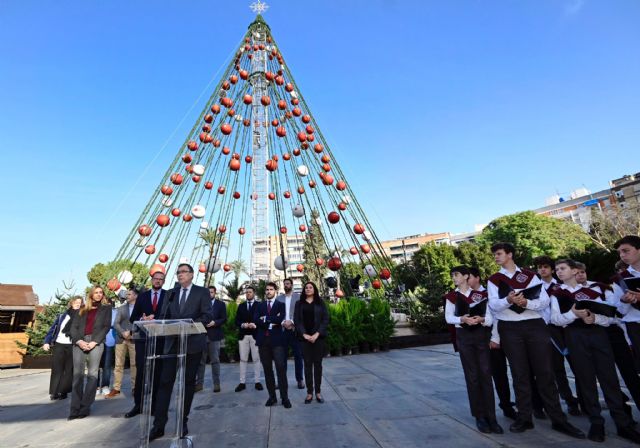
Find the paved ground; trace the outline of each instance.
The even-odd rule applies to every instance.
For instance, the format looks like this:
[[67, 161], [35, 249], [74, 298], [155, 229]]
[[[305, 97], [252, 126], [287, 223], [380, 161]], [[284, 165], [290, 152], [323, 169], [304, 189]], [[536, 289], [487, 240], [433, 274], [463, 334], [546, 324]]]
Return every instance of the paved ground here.
[[[290, 393], [294, 408], [287, 410], [280, 405], [272, 408], [263, 407], [268, 394], [250, 388], [240, 393], [234, 392], [238, 376], [238, 364], [222, 365], [223, 393], [212, 394], [209, 376], [204, 392], [197, 393], [189, 425], [195, 447], [331, 447], [535, 447], [604, 446], [586, 441], [577, 441], [552, 431], [548, 421], [536, 421], [536, 429], [522, 434], [508, 433], [509, 421], [500, 416], [499, 421], [507, 431], [504, 435], [482, 435], [475, 430], [474, 420], [469, 413], [465, 386], [459, 359], [449, 346], [434, 346], [355, 356], [326, 358], [324, 364], [323, 393], [326, 400], [324, 404], [304, 404], [305, 391], [294, 389]], [[125, 375], [126, 396], [110, 400], [96, 399], [90, 418], [67, 422], [69, 401], [50, 402], [47, 393], [49, 372], [32, 370], [0, 370], [0, 447], [74, 447], [136, 447], [138, 443], [138, 421], [121, 418], [132, 404]], [[623, 447], [629, 444], [616, 436], [614, 427], [607, 414], [607, 447]], [[586, 431], [590, 425], [585, 417], [570, 417], [574, 424]], [[169, 443], [161, 438], [150, 446], [161, 448]], [[293, 363], [289, 361], [289, 379], [293, 385]]]

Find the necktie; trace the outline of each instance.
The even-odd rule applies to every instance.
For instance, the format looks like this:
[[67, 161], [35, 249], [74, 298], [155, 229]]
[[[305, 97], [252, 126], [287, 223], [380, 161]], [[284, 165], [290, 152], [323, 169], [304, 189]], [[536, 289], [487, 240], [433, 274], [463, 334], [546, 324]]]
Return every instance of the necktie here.
[[267, 301], [267, 312], [270, 316], [271, 310], [271, 301]]
[[158, 297], [157, 292], [154, 292], [153, 296], [152, 307], [154, 313], [155, 313], [157, 309]]
[[180, 303], [179, 305], [180, 309], [181, 314], [182, 312], [187, 299], [187, 293], [188, 289], [187, 288], [183, 288], [182, 290], [182, 294], [180, 298]]
[[250, 302], [247, 302], [247, 309], [249, 313], [251, 311], [252, 301], [248, 301]]

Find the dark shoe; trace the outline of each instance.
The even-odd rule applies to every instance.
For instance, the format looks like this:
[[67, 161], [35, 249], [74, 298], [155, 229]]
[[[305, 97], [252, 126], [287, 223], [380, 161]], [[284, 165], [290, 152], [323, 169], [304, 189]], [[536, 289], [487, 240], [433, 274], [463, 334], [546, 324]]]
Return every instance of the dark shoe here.
[[543, 409], [534, 409], [533, 412], [533, 416], [537, 419], [543, 420], [546, 419], [546, 415]]
[[277, 399], [273, 398], [269, 398], [265, 404], [265, 406], [269, 407], [277, 404]]
[[581, 416], [582, 414], [578, 405], [579, 404], [570, 404], [572, 405], [568, 405], [568, 411], [569, 415], [574, 416]]
[[516, 419], [516, 420], [510, 427], [510, 432], [517, 433], [521, 433], [527, 430], [533, 429], [534, 425], [531, 421], [527, 420]]
[[184, 424], [183, 422], [182, 437], [182, 438], [186, 437], [188, 434], [188, 427], [186, 421]]
[[476, 425], [478, 430], [482, 433], [487, 434], [491, 433], [491, 430], [489, 424], [486, 419], [482, 418], [477, 418], [476, 421]]
[[63, 393], [59, 395], [58, 399], [61, 400], [67, 399], [67, 393]]
[[79, 419], [82, 419], [87, 417], [91, 414], [87, 413], [83, 413], [85, 414], [80, 414], [75, 418]]
[[282, 405], [283, 403], [284, 408], [289, 409], [293, 406], [292, 405], [289, 399], [284, 399], [286, 400], [282, 400]]
[[316, 394], [316, 401], [319, 403], [324, 403], [325, 400], [318, 394]]
[[310, 394], [305, 398], [304, 403], [307, 404], [311, 403], [313, 399], [313, 396]]
[[124, 417], [127, 418], [131, 418], [141, 413], [141, 409], [137, 407], [134, 407], [128, 412], [124, 414]]
[[605, 442], [605, 432], [604, 425], [595, 423], [591, 425], [590, 430], [589, 430], [587, 438], [592, 441], [597, 442]]
[[203, 390], [203, 385], [201, 384], [197, 384], [199, 385], [195, 385], [194, 392], [199, 392]]
[[512, 420], [516, 420], [517, 418], [517, 413], [513, 407], [511, 406], [509, 407], [507, 407], [503, 408], [503, 415], [507, 418], [511, 419]]
[[494, 420], [489, 422], [489, 427], [492, 433], [499, 434], [503, 434], [504, 432], [503, 428], [500, 426], [496, 420]]
[[214, 385], [214, 387], [213, 392], [215, 393], [219, 393], [221, 390], [219, 383], [218, 385]]
[[559, 423], [554, 421], [551, 426], [553, 430], [560, 432], [572, 437], [580, 439], [585, 439], [586, 437], [584, 433], [580, 430], [572, 425], [568, 422], [563, 422]]
[[235, 392], [239, 392], [245, 390], [246, 388], [246, 387], [245, 383], [241, 383], [237, 385], [235, 389]]
[[306, 387], [304, 382], [301, 380], [297, 382], [297, 388], [300, 389], [304, 389]]
[[264, 389], [261, 383], [256, 383], [255, 385], [255, 389], [261, 391]]
[[67, 420], [69, 421], [74, 420], [78, 418], [78, 415], [76, 414], [72, 414], [68, 416]]
[[52, 394], [54, 395], [50, 395], [50, 400], [53, 401], [60, 399], [60, 394]]
[[157, 428], [153, 426], [149, 434], [149, 442], [164, 436], [164, 429]]
[[633, 442], [637, 444], [640, 444], [640, 433], [631, 426], [628, 426], [623, 428], [619, 428], [617, 432], [618, 436], [619, 436]]

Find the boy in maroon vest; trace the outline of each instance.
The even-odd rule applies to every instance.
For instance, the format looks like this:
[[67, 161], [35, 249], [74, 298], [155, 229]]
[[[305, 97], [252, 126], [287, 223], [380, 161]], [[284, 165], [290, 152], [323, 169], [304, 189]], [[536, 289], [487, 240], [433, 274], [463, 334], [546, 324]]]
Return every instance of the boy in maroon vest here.
[[575, 368], [574, 373], [580, 385], [584, 409], [591, 422], [588, 438], [593, 441], [604, 442], [605, 438], [604, 421], [601, 414], [597, 385], [599, 384], [618, 431], [618, 435], [635, 443], [640, 443], [640, 434], [633, 428], [632, 419], [624, 412], [624, 404], [616, 370], [613, 353], [605, 327], [610, 326], [611, 318], [603, 312], [600, 314], [578, 306], [580, 302], [610, 304], [610, 308], [615, 311], [612, 300], [612, 294], [604, 291], [597, 285], [585, 286], [578, 284], [575, 277], [577, 270], [574, 260], [563, 259], [556, 262], [556, 273], [563, 284], [553, 292], [551, 300], [551, 319], [554, 324], [565, 328], [565, 338]]
[[492, 324], [491, 314], [487, 312], [487, 296], [485, 291], [475, 291], [468, 285], [469, 271], [464, 265], [451, 269], [452, 279], [456, 288], [445, 295], [445, 318], [447, 323], [456, 326], [456, 338], [465, 377], [470, 405], [471, 413], [476, 419], [477, 428], [480, 432], [502, 434], [503, 430], [497, 422], [495, 412], [495, 403], [491, 372], [489, 348], [490, 331]]
[[[551, 362], [550, 334], [543, 318], [543, 312], [549, 305], [550, 300], [539, 279], [534, 272], [519, 268], [513, 260], [515, 249], [510, 243], [496, 243], [491, 248], [496, 263], [501, 266], [500, 271], [489, 278], [487, 285], [489, 300], [489, 305], [498, 321], [498, 330], [502, 346], [509, 361], [511, 369], [518, 413], [518, 418], [510, 427], [510, 431], [520, 433], [533, 428], [532, 415], [530, 367], [532, 368], [538, 390], [548, 415], [552, 422], [552, 429], [576, 438], [585, 438], [584, 433], [569, 423], [561, 408]], [[523, 291], [528, 293], [540, 285], [538, 296], [530, 295], [531, 299], [527, 299]]]
[[619, 240], [613, 246], [618, 252], [620, 259], [629, 266], [615, 277], [614, 292], [614, 299], [618, 305], [618, 310], [622, 316], [622, 320], [626, 326], [628, 336], [630, 340], [634, 354], [637, 360], [640, 359], [640, 292], [628, 289], [624, 279], [631, 279], [640, 277], [640, 236], [628, 235]]

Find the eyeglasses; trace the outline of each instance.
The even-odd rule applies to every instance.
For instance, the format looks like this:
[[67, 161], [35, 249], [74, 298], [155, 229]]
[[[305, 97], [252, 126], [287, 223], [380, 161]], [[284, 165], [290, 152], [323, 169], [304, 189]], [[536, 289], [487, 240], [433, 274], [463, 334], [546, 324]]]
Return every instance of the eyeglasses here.
[[177, 274], [185, 273], [189, 273], [192, 271], [186, 270], [180, 270], [176, 272], [178, 273]]

